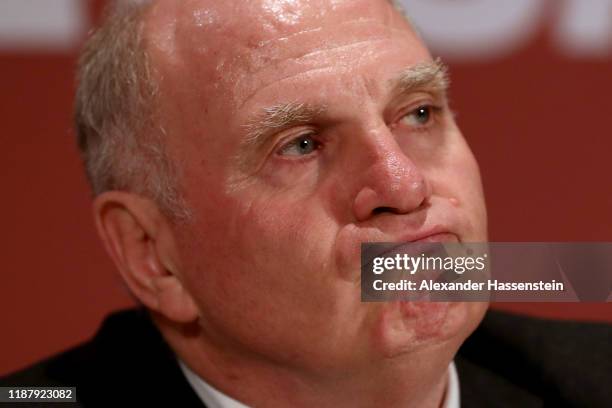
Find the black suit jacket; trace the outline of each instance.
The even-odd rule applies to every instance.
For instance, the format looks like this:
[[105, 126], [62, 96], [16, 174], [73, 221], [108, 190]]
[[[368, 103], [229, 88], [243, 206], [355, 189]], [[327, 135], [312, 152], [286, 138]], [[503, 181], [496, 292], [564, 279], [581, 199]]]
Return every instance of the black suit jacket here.
[[[575, 323], [540, 320], [496, 312], [489, 312], [480, 326], [461, 348], [455, 360], [459, 374], [462, 407], [612, 407], [612, 325]], [[184, 377], [172, 352], [150, 320], [146, 311], [140, 309], [116, 313], [107, 318], [99, 331], [91, 341], [1, 380], [0, 386], [35, 386], [48, 385], [77, 387], [78, 406], [88, 407], [143, 406], [204, 407]]]

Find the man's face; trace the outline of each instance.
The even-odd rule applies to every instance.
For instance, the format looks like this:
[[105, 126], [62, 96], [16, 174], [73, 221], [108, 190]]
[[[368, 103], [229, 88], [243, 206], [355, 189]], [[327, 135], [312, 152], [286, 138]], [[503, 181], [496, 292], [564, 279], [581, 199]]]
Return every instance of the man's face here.
[[386, 1], [300, 0], [266, 0], [232, 3], [195, 0], [159, 3], [152, 11], [148, 23], [149, 38], [163, 97], [160, 119], [166, 131], [170, 155], [181, 167], [184, 196], [195, 217], [189, 224], [177, 226], [183, 282], [200, 309], [202, 326], [209, 340], [291, 365], [312, 369], [357, 366], [380, 356], [396, 356], [436, 344], [451, 344], [455, 349], [480, 320], [484, 304], [400, 303], [370, 304], [360, 302], [360, 243], [373, 241], [454, 240], [469, 242], [486, 240], [485, 208], [477, 165], [448, 109], [442, 76], [425, 47], [404, 20]]

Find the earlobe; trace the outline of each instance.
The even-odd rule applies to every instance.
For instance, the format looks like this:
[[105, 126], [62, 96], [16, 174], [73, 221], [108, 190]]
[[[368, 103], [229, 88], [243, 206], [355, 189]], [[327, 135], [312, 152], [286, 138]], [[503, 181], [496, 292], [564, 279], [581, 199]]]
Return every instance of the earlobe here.
[[197, 308], [191, 296], [186, 292], [184, 287], [178, 279], [173, 276], [169, 276], [159, 278], [154, 281], [158, 295], [158, 306], [157, 311], [162, 313], [165, 317], [173, 321], [181, 323], [189, 323], [195, 321], [199, 317]]
[[184, 289], [178, 266], [178, 254], [175, 248], [173, 232], [167, 220], [152, 201], [132, 193], [117, 191], [101, 193], [94, 201], [94, 215], [97, 229], [106, 249], [132, 293], [148, 308], [163, 315], [168, 319], [181, 323], [191, 322], [198, 318], [197, 308], [189, 293]]

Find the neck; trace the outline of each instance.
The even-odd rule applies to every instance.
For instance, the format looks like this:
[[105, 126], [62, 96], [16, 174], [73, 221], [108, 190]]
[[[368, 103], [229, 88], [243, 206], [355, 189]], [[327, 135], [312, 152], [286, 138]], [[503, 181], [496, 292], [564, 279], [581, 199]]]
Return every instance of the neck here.
[[400, 356], [345, 369], [324, 370], [317, 372], [302, 370], [267, 359], [263, 357], [216, 346], [198, 330], [173, 327], [155, 320], [166, 340], [184, 363], [196, 374], [218, 390], [249, 406], [283, 407], [287, 406], [298, 407], [314, 406], [327, 407], [347, 406], [364, 407], [378, 406], [435, 408], [440, 406], [443, 400], [447, 383], [448, 366], [456, 350], [445, 343]]

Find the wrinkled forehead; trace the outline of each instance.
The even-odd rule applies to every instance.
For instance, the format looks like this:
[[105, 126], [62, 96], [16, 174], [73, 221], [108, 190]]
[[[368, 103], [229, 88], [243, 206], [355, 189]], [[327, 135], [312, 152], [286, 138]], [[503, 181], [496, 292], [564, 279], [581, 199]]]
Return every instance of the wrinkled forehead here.
[[167, 52], [178, 51], [222, 51], [230, 52], [239, 50], [224, 48], [228, 43], [250, 48], [256, 47], [270, 41], [336, 24], [341, 24], [352, 21], [357, 22], [375, 22], [391, 24], [395, 13], [388, 0], [193, 0], [166, 0], [156, 2], [149, 16], [149, 34], [160, 49]]
[[252, 0], [248, 1], [208, 0], [179, 0], [173, 1], [159, 1], [151, 10], [147, 20], [147, 37], [156, 66], [165, 79], [185, 81], [192, 80], [192, 85], [209, 95], [235, 93], [232, 97], [236, 99], [247, 94], [249, 86], [256, 87], [255, 80], [264, 80], [266, 72], [274, 77], [279, 72], [281, 63], [314, 57], [319, 50], [342, 47], [368, 40], [390, 36], [391, 31], [409, 31], [407, 24], [386, 0]]

